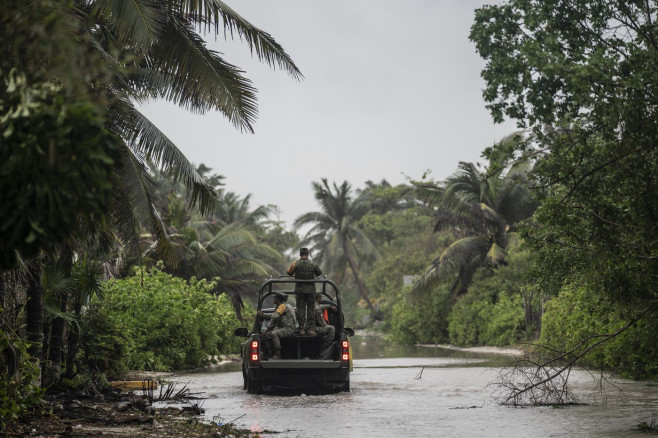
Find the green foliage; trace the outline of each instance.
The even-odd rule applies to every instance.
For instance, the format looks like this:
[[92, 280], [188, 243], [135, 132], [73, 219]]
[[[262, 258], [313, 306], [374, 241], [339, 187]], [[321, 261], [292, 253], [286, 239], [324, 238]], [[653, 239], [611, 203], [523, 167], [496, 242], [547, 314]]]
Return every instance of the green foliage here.
[[0, 213], [0, 239], [3, 243], [0, 266], [6, 268], [12, 266], [15, 261], [14, 249], [24, 257], [34, 256], [40, 248], [51, 250], [60, 242], [81, 231], [80, 220], [88, 226], [103, 220], [111, 199], [111, 187], [110, 176], [114, 162], [112, 157], [118, 146], [118, 140], [106, 131], [94, 106], [84, 102], [66, 102], [58, 87], [47, 83], [31, 86], [24, 77], [14, 70], [6, 79], [7, 99], [0, 102], [0, 134], [2, 138], [0, 149], [0, 203], [3, 207]]
[[[415, 208], [407, 211], [388, 213], [386, 221], [390, 222], [391, 238], [390, 244], [381, 246], [380, 251], [381, 257], [373, 263], [369, 272], [367, 284], [375, 295], [385, 300], [387, 295], [396, 291], [402, 286], [403, 275], [417, 275], [423, 272], [426, 267], [428, 255], [436, 253], [438, 249], [444, 246], [447, 238], [447, 234], [435, 235], [431, 232], [430, 224], [431, 218], [426, 210]], [[375, 215], [367, 213], [359, 223], [367, 232]]]
[[[440, 316], [442, 311], [446, 306], [437, 302], [432, 310], [422, 306], [427, 299], [433, 299], [430, 295], [418, 294], [411, 296], [408, 287], [403, 289], [403, 276], [416, 276], [425, 271], [428, 258], [436, 256], [450, 240], [451, 236], [443, 233], [436, 235], [431, 230], [431, 218], [429, 210], [418, 206], [402, 210], [386, 213], [386, 221], [390, 223], [390, 243], [381, 245], [379, 249], [381, 257], [373, 263], [368, 273], [367, 283], [379, 308], [384, 314], [383, 324], [385, 329], [390, 330], [394, 338], [400, 342], [417, 342], [416, 338], [425, 340], [438, 339], [445, 335], [445, 328]], [[367, 230], [377, 215], [374, 211], [365, 215], [357, 225]], [[407, 330], [407, 325], [419, 324], [416, 329]], [[429, 316], [432, 311], [439, 312], [437, 317]], [[422, 322], [432, 320], [431, 326]]]
[[[173, 260], [164, 259], [167, 272], [179, 277], [188, 279], [194, 277], [216, 282], [216, 292], [222, 291], [232, 297], [234, 307], [239, 318], [245, 298], [255, 302], [258, 287], [263, 278], [285, 271], [287, 261], [270, 243], [287, 248], [286, 243], [291, 239], [298, 240], [295, 234], [285, 231], [281, 223], [265, 221], [273, 210], [273, 206], [250, 208], [250, 195], [243, 198], [232, 192], [227, 192], [219, 186], [223, 177], [215, 174], [209, 175], [211, 169], [201, 163], [197, 170], [214, 185], [222, 205], [217, 212], [202, 214], [192, 205], [183, 185], [176, 182], [169, 173], [152, 170], [152, 175], [159, 187], [157, 203], [177, 250], [177, 257]], [[141, 262], [148, 266], [154, 264], [160, 257], [152, 245]]]
[[448, 287], [444, 285], [436, 288], [432, 293], [410, 293], [410, 287], [401, 288], [398, 298], [392, 306], [390, 312], [390, 331], [394, 341], [407, 344], [420, 343], [442, 343], [448, 341], [448, 319], [451, 306], [451, 299]]
[[[541, 342], [550, 348], [561, 351], [569, 351], [584, 341], [591, 343], [600, 335], [615, 333], [627, 324], [629, 320], [638, 314], [637, 310], [621, 307], [606, 296], [581, 287], [565, 287], [557, 297], [548, 302], [546, 311], [544, 315]], [[583, 364], [617, 372], [626, 378], [643, 379], [658, 379], [658, 365], [655, 360], [658, 355], [658, 346], [655, 341], [655, 334], [658, 329], [658, 320], [654, 311], [649, 317], [644, 318], [601, 347], [593, 350], [583, 358]]]
[[[20, 337], [4, 324], [0, 330], [0, 368], [1, 372], [0, 383], [0, 424], [4, 425], [9, 420], [18, 418], [41, 401], [41, 397], [43, 393], [38, 384], [40, 372], [38, 363], [29, 356], [27, 345]], [[4, 311], [0, 307], [0, 314]]]
[[485, 293], [481, 294], [472, 290], [467, 295], [463, 296], [455, 305], [450, 315], [448, 328], [450, 335], [450, 342], [461, 346], [488, 345], [503, 346], [517, 343], [525, 339], [522, 298], [519, 294], [513, 295], [503, 291], [489, 296]]
[[80, 348], [77, 359], [78, 369], [87, 371], [92, 374], [102, 373], [112, 378], [120, 378], [130, 369], [132, 357], [131, 353], [135, 348], [135, 339], [131, 337], [129, 332], [120, 323], [115, 314], [104, 312], [102, 305], [98, 300], [94, 300], [90, 309], [84, 316], [82, 321], [80, 339]]
[[[89, 333], [88, 341], [95, 347], [95, 358], [110, 361], [108, 370], [119, 371], [126, 366], [134, 369], [155, 370], [167, 370], [197, 367], [207, 364], [213, 355], [237, 352], [239, 343], [232, 333], [239, 325], [227, 296], [210, 294], [216, 285], [212, 282], [192, 278], [188, 282], [155, 269], [136, 272], [134, 276], [123, 280], [112, 280], [107, 283], [103, 300], [94, 301], [91, 310], [96, 312], [97, 321], [107, 325]], [[126, 355], [121, 354], [125, 349]]]
[[351, 184], [345, 180], [340, 186], [334, 182], [331, 186], [325, 178], [321, 183], [313, 182], [314, 197], [320, 206], [321, 211], [306, 213], [296, 219], [294, 223], [295, 227], [311, 226], [303, 240], [314, 248], [317, 261], [322, 264], [322, 268], [325, 273], [329, 273], [340, 282], [345, 278], [346, 269], [349, 269], [363, 301], [374, 315], [376, 313], [369, 291], [360, 274], [360, 268], [370, 260], [376, 259], [379, 255], [378, 250], [365, 232], [355, 225], [365, 212], [363, 203], [368, 199], [363, 194], [353, 199]]
[[[402, 343], [433, 342], [437, 343], [448, 342], [463, 346], [482, 345], [492, 345], [505, 346], [529, 339], [533, 334], [532, 327], [526, 328], [525, 319], [524, 298], [529, 301], [529, 295], [526, 291], [531, 288], [527, 275], [531, 254], [518, 248], [518, 243], [510, 244], [509, 264], [492, 269], [484, 267], [477, 271], [469, 288], [469, 293], [455, 299], [449, 282], [440, 283], [430, 290], [416, 290], [410, 293], [408, 288], [397, 287], [397, 293], [386, 294], [389, 328], [393, 339]], [[449, 243], [450, 239], [446, 235], [444, 244]]]
[[[605, 319], [597, 322], [578, 308], [573, 312], [583, 317], [576, 320], [567, 308], [558, 311], [561, 301], [556, 301], [552, 316], [546, 317], [558, 345], [572, 345], [564, 330], [571, 326], [572, 335], [580, 337], [609, 332], [618, 324], [632, 319], [630, 308], [646, 311], [645, 319], [611, 342], [627, 355], [612, 353], [611, 346], [604, 346], [600, 357], [593, 353], [585, 359], [637, 376], [653, 374], [648, 364], [657, 360], [656, 351], [644, 342], [645, 334], [635, 331], [642, 327], [652, 334], [657, 306], [658, 205], [655, 201], [658, 185], [658, 120], [655, 109], [658, 87], [653, 60], [658, 55], [655, 1], [608, 2], [604, 0], [544, 1], [510, 0], [504, 4], [478, 9], [470, 37], [487, 63], [482, 75], [486, 82], [484, 96], [495, 120], [508, 116], [533, 130], [534, 141], [513, 149], [539, 157], [537, 176], [547, 195], [532, 220], [522, 231], [523, 237], [538, 257], [534, 272], [541, 289], [573, 303], [596, 305], [591, 314]], [[617, 344], [622, 337], [649, 356], [639, 357]]]
[[531, 256], [528, 252], [519, 248], [518, 243], [510, 244], [509, 264], [492, 269], [483, 268], [477, 272], [467, 294], [459, 298], [452, 310], [449, 320], [450, 342], [459, 345], [489, 345], [504, 346], [527, 340], [532, 336], [532, 326], [526, 330], [524, 315], [524, 293], [529, 287], [527, 272]]
[[458, 171], [441, 183], [423, 182], [414, 182], [417, 194], [428, 206], [434, 208], [435, 231], [447, 230], [455, 233], [455, 241], [432, 261], [432, 266], [415, 285], [415, 289], [430, 289], [435, 283], [445, 281], [447, 277], [457, 278], [452, 287], [456, 294], [467, 293], [469, 284], [475, 271], [482, 266], [494, 267], [506, 263], [508, 243], [519, 222], [531, 216], [536, 206], [531, 196], [529, 174], [533, 160], [516, 158], [512, 153], [506, 151], [509, 145], [523, 144], [525, 140], [522, 135], [514, 134], [498, 142], [498, 152], [488, 154], [487, 169], [480, 170], [479, 164], [460, 162]]

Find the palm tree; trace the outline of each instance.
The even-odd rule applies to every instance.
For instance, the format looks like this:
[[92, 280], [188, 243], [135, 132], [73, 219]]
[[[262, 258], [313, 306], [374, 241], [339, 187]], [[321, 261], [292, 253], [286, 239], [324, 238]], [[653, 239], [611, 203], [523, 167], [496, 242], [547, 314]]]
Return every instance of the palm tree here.
[[[139, 237], [142, 226], [155, 234], [159, 254], [174, 265], [179, 255], [155, 205], [156, 185], [149, 177], [147, 163], [152, 163], [172, 174], [175, 180], [185, 186], [191, 202], [203, 213], [211, 212], [218, 204], [217, 194], [172, 142], [136, 108], [135, 104], [151, 99], [164, 99], [197, 113], [217, 110], [241, 131], [252, 132], [257, 112], [255, 89], [238, 68], [225, 61], [218, 53], [207, 49], [204, 40], [195, 32], [203, 30], [241, 38], [258, 58], [273, 67], [279, 67], [297, 79], [301, 78], [301, 73], [280, 45], [268, 34], [252, 25], [219, 0], [154, 2], [149, 0], [77, 0], [73, 2], [53, 2], [55, 10], [69, 21], [76, 21], [67, 36], [76, 35], [79, 44], [103, 64], [102, 68], [85, 70], [69, 81], [72, 89], [87, 88], [88, 97], [103, 96], [94, 100], [106, 104], [105, 127], [121, 140], [116, 150], [106, 147], [104, 160], [114, 162], [114, 171], [110, 180], [113, 190], [113, 202], [107, 206], [108, 222], [101, 218], [93, 231], [99, 240], [107, 241], [110, 236], [116, 237], [125, 250], [140, 254]], [[41, 304], [40, 264], [31, 264], [29, 272], [28, 338], [36, 343], [43, 339], [43, 312]], [[47, 65], [48, 60], [62, 61], [62, 56], [41, 56], [36, 70], [64, 72], [80, 65], [53, 66]], [[66, 76], [55, 76], [55, 80], [67, 83]], [[88, 81], [80, 88], [80, 78]]]
[[[528, 178], [532, 163], [527, 159], [513, 160], [502, 152], [489, 156], [489, 165], [485, 171], [481, 171], [472, 163], [460, 162], [458, 171], [447, 179], [443, 184], [423, 183], [415, 183], [419, 199], [436, 208], [434, 231], [451, 230], [457, 238], [438, 258], [433, 261], [431, 267], [416, 284], [416, 289], [428, 289], [454, 272], [459, 272], [451, 287], [452, 292], [458, 294], [465, 293], [476, 269], [483, 266], [495, 267], [505, 262], [506, 252], [510, 237], [514, 234], [516, 223], [531, 216], [536, 206], [529, 191]], [[509, 142], [519, 141], [517, 136], [510, 136], [502, 141]]]
[[188, 279], [194, 277], [217, 281], [216, 293], [225, 293], [231, 297], [236, 314], [240, 320], [244, 296], [254, 296], [260, 280], [277, 271], [263, 260], [281, 258], [280, 253], [268, 245], [258, 241], [255, 235], [246, 225], [237, 222], [226, 225], [208, 223], [191, 225], [182, 232], [180, 245], [183, 249], [180, 263], [176, 266], [169, 266], [168, 270], [177, 276]]
[[238, 222], [253, 227], [258, 228], [260, 223], [269, 217], [273, 210], [273, 206], [259, 206], [252, 210], [250, 204], [251, 198], [251, 194], [242, 197], [235, 193], [222, 191], [219, 195], [221, 204], [218, 209], [217, 213], [212, 218], [220, 223], [227, 224]]
[[368, 236], [356, 227], [356, 223], [365, 212], [362, 204], [363, 198], [359, 197], [353, 200], [351, 196], [351, 185], [345, 180], [339, 187], [333, 182], [333, 191], [326, 178], [322, 179], [322, 183], [312, 182], [314, 195], [320, 206], [322, 211], [306, 213], [296, 219], [294, 223], [295, 227], [312, 226], [303, 240], [317, 250], [316, 256], [317, 262], [324, 262], [325, 269], [337, 273], [339, 278], [343, 278], [345, 271], [349, 266], [362, 297], [373, 314], [375, 310], [371, 301], [369, 291], [359, 272], [359, 259], [377, 257], [378, 252]]
[[[280, 253], [261, 241], [256, 236], [260, 233], [262, 220], [267, 219], [270, 208], [259, 207], [252, 211], [249, 205], [250, 195], [243, 198], [217, 187], [217, 191], [222, 204], [218, 211], [203, 216], [188, 202], [183, 186], [176, 184], [170, 174], [154, 171], [153, 176], [160, 188], [164, 188], [167, 196], [160, 195], [159, 203], [166, 202], [160, 213], [179, 255], [179, 263], [173, 264], [164, 259], [167, 271], [180, 277], [189, 279], [193, 276], [217, 281], [216, 293], [226, 293], [232, 298], [237, 316], [241, 318], [242, 299], [243, 295], [252, 295], [256, 291], [257, 281], [276, 272], [266, 260], [277, 260], [281, 258]], [[150, 239], [152, 243], [144, 255], [159, 258], [160, 254], [156, 251], [157, 241]], [[208, 181], [214, 181], [215, 186], [220, 186], [223, 178], [219, 175], [211, 175]], [[198, 169], [206, 175], [212, 170], [201, 164]]]
[[[107, 114], [107, 126], [123, 139], [125, 148], [120, 155], [120, 166], [114, 179], [116, 198], [113, 217], [122, 231], [134, 230], [139, 223], [156, 233], [160, 255], [175, 264], [176, 252], [154, 204], [155, 196], [154, 186], [149, 180], [146, 161], [165, 169], [178, 182], [182, 182], [188, 191], [190, 205], [197, 205], [202, 215], [211, 212], [219, 203], [213, 186], [208, 184], [174, 144], [154, 125], [136, 109], [133, 103], [153, 99], [165, 99], [197, 113], [218, 110], [240, 129], [251, 133], [257, 112], [255, 90], [239, 69], [225, 61], [219, 54], [208, 49], [195, 30], [214, 31], [215, 37], [222, 29], [225, 35], [240, 37], [259, 58], [271, 66], [284, 69], [295, 78], [301, 78], [301, 73], [279, 44], [268, 34], [253, 26], [219, 0], [197, 2], [107, 1], [79, 2], [80, 9], [91, 17], [89, 32], [95, 43], [94, 48], [103, 54], [115, 75], [112, 97]], [[137, 233], [122, 233], [123, 238], [128, 247], [138, 248]]]

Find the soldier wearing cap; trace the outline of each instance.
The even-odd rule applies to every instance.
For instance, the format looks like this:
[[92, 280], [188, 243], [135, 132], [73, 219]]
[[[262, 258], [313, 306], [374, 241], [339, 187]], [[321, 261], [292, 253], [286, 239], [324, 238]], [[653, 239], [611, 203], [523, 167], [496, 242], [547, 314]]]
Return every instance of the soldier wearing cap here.
[[[312, 336], [316, 336], [315, 325], [315, 317], [314, 313], [315, 305], [315, 284], [311, 283], [295, 283], [296, 302], [300, 328], [299, 333], [301, 335], [308, 334]], [[287, 271], [288, 275], [294, 275], [295, 279], [308, 280], [313, 280], [316, 276], [320, 276], [322, 272], [316, 263], [309, 259], [309, 252], [308, 248], [300, 248], [300, 259], [292, 263]]]
[[258, 315], [270, 321], [266, 329], [261, 334], [262, 341], [271, 340], [273, 347], [273, 359], [281, 359], [281, 338], [292, 336], [294, 332], [296, 321], [294, 309], [291, 305], [286, 303], [288, 296], [285, 294], [277, 292], [274, 296], [274, 303], [277, 307], [275, 311], [270, 313], [265, 313], [259, 310]]

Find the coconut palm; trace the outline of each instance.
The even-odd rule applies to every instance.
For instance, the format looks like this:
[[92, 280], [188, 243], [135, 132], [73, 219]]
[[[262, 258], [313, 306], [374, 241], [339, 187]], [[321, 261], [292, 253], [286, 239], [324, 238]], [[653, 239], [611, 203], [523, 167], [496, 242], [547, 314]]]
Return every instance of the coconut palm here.
[[[73, 77], [85, 79], [89, 96], [103, 96], [98, 100], [105, 105], [105, 127], [122, 140], [115, 150], [104, 150], [104, 161], [114, 163], [114, 171], [111, 177], [113, 200], [107, 207], [107, 222], [101, 218], [94, 232], [99, 240], [108, 241], [109, 236], [116, 237], [125, 251], [140, 255], [139, 240], [140, 231], [145, 228], [155, 234], [159, 255], [173, 264], [177, 264], [178, 254], [155, 204], [157, 186], [149, 176], [146, 163], [152, 163], [173, 175], [174, 179], [185, 186], [192, 204], [196, 205], [202, 213], [208, 213], [216, 207], [218, 199], [213, 187], [206, 182], [175, 145], [137, 109], [136, 104], [152, 99], [164, 99], [196, 113], [205, 113], [211, 110], [219, 111], [241, 131], [252, 132], [257, 113], [256, 90], [238, 68], [230, 64], [217, 53], [208, 49], [197, 31], [207, 31], [217, 36], [222, 30], [225, 36], [239, 37], [260, 60], [286, 71], [295, 78], [301, 78], [299, 70], [282, 48], [270, 35], [253, 26], [220, 0], [155, 2], [148, 0], [77, 0], [73, 2], [52, 2], [56, 11], [63, 12], [68, 20], [76, 20], [75, 32], [69, 32], [68, 36], [74, 35], [87, 52], [104, 63], [103, 68], [85, 71]], [[39, 289], [40, 267], [30, 270], [28, 293], [33, 298], [28, 306], [28, 331], [30, 340], [41, 341], [43, 334]], [[62, 57], [39, 56], [39, 70], [64, 72], [72, 66], [49, 66], [48, 61], [54, 59], [60, 62]], [[56, 77], [57, 81], [67, 82], [63, 77]]]
[[255, 296], [258, 285], [262, 279], [277, 272], [263, 260], [281, 258], [280, 253], [268, 245], [258, 241], [255, 235], [247, 226], [240, 223], [233, 223], [228, 225], [210, 224], [203, 226], [197, 225], [188, 229], [184, 233], [186, 241], [184, 254], [179, 265], [171, 270], [178, 276], [185, 278], [194, 277], [217, 281], [216, 293], [225, 293], [231, 297], [237, 317], [242, 320], [243, 296]]
[[363, 198], [359, 197], [352, 199], [350, 184], [346, 180], [339, 186], [334, 182], [331, 187], [326, 179], [321, 179], [322, 183], [312, 182], [314, 196], [323, 211], [306, 213], [296, 219], [294, 225], [299, 228], [308, 225], [312, 226], [303, 239], [316, 250], [316, 259], [326, 270], [336, 273], [339, 279], [343, 278], [348, 266], [352, 273], [360, 293], [370, 310], [374, 313], [374, 307], [371, 301], [369, 291], [359, 272], [360, 263], [356, 260], [366, 259], [378, 256], [378, 252], [368, 236], [356, 227], [356, 223], [366, 211], [362, 205]]
[[299, 70], [282, 48], [270, 35], [253, 26], [219, 0], [195, 2], [181, 1], [168, 2], [99, 0], [90, 2], [79, 2], [78, 7], [89, 16], [89, 32], [95, 49], [102, 53], [115, 74], [110, 93], [112, 98], [107, 114], [107, 126], [124, 140], [125, 148], [120, 155], [120, 166], [114, 179], [116, 198], [113, 217], [126, 245], [131, 248], [138, 248], [137, 233], [126, 233], [140, 224], [156, 233], [160, 255], [174, 264], [176, 259], [176, 252], [154, 204], [156, 196], [154, 184], [149, 180], [146, 162], [153, 163], [170, 173], [176, 182], [182, 182], [188, 191], [190, 204], [197, 206], [202, 214], [212, 211], [218, 200], [212, 186], [207, 183], [179, 150], [159, 129], [137, 110], [133, 103], [154, 99], [164, 99], [197, 113], [217, 110], [242, 131], [252, 132], [257, 112], [255, 90], [239, 69], [227, 62], [216, 52], [209, 50], [197, 30], [211, 31], [216, 37], [222, 29], [225, 35], [241, 37], [261, 61], [285, 70], [295, 78], [301, 78]]
[[[183, 278], [203, 278], [217, 281], [216, 293], [226, 293], [232, 298], [238, 318], [243, 305], [242, 299], [244, 295], [253, 295], [259, 282], [265, 277], [276, 272], [266, 261], [281, 259], [281, 254], [257, 238], [261, 219], [267, 219], [270, 210], [258, 208], [252, 211], [249, 207], [249, 196], [242, 199], [237, 195], [218, 188], [219, 196], [222, 201], [221, 207], [214, 214], [203, 216], [187, 202], [184, 189], [181, 185], [173, 183], [173, 178], [165, 173], [155, 171], [153, 175], [160, 187], [166, 188], [167, 192], [166, 204], [160, 212], [179, 255], [179, 262], [175, 264], [165, 261], [166, 271]], [[157, 241], [150, 238], [151, 244], [144, 256], [159, 258], [160, 254], [156, 251]], [[214, 174], [210, 180], [220, 184], [222, 177]], [[206, 166], [199, 167], [206, 175], [210, 170]]]
[[[451, 287], [453, 293], [460, 294], [465, 293], [476, 269], [483, 266], [495, 267], [505, 262], [506, 248], [518, 222], [531, 216], [536, 206], [532, 200], [528, 184], [528, 174], [531, 168], [531, 163], [528, 159], [512, 160], [509, 156], [499, 153], [489, 157], [488, 169], [482, 171], [472, 163], [460, 162], [458, 171], [451, 176], [442, 184], [416, 183], [419, 198], [436, 209], [434, 231], [451, 230], [457, 238], [438, 258], [433, 261], [431, 267], [416, 284], [416, 289], [428, 289], [457, 272]], [[502, 141], [508, 142], [517, 141], [516, 137], [509, 137]]]

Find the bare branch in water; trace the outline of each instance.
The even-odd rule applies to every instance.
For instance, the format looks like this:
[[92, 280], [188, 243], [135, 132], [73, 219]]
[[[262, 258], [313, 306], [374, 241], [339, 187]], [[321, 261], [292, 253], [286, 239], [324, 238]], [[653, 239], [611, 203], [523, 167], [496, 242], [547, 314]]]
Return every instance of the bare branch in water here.
[[[533, 344], [533, 351], [514, 361], [510, 367], [500, 369], [497, 381], [492, 384], [496, 389], [496, 401], [502, 405], [521, 406], [560, 405], [580, 404], [580, 402], [568, 385], [570, 374], [572, 370], [582, 358], [594, 349], [613, 339], [637, 323], [653, 307], [649, 307], [614, 333], [593, 335], [581, 340], [578, 344], [569, 350], [562, 351], [540, 344]], [[596, 382], [594, 394], [603, 400], [607, 400], [605, 389], [605, 383], [620, 389], [607, 379], [602, 373], [597, 377], [590, 373]]]

